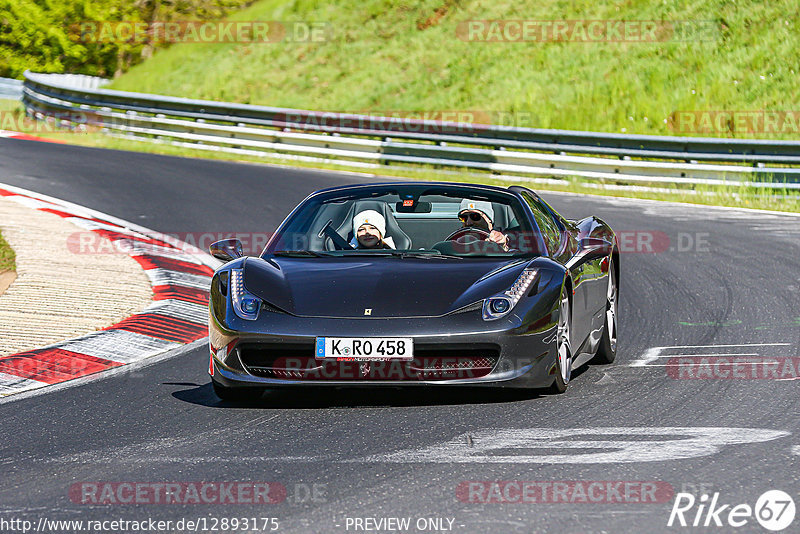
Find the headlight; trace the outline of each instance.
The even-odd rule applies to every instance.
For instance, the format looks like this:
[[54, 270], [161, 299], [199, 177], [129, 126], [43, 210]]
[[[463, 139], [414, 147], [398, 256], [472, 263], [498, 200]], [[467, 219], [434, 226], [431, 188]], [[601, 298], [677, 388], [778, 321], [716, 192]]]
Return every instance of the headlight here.
[[231, 291], [231, 299], [236, 315], [245, 320], [257, 320], [262, 303], [260, 299], [250, 294], [246, 291], [244, 286], [242, 269], [231, 269], [231, 282], [230, 287]]
[[539, 272], [535, 269], [525, 269], [508, 290], [501, 294], [493, 296], [485, 300], [483, 306], [483, 319], [489, 321], [498, 319], [509, 313], [522, 297], [526, 294]]

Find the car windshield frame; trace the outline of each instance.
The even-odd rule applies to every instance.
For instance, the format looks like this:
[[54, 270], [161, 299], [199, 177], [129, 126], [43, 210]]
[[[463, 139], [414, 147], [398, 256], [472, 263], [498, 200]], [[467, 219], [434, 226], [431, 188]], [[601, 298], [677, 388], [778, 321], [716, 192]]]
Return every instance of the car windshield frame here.
[[[417, 258], [427, 256], [435, 256], [444, 259], [494, 259], [535, 257], [547, 255], [539, 229], [531, 217], [523, 199], [514, 191], [465, 184], [431, 183], [408, 184], [402, 183], [357, 186], [317, 192], [309, 196], [290, 213], [277, 229], [260, 256], [265, 259], [272, 257], [336, 258], [355, 257]], [[354, 201], [384, 201], [405, 234], [402, 221], [412, 219], [419, 224], [427, 218], [432, 220], [457, 223], [457, 210], [442, 215], [442, 205], [456, 204], [465, 198], [472, 200], [484, 200], [508, 206], [506, 214], [509, 223], [514, 222], [513, 230], [521, 236], [529, 236], [528, 246], [506, 250], [493, 243], [479, 241], [453, 248], [441, 244], [456, 244], [456, 241], [444, 241], [446, 234], [432, 247], [419, 248], [414, 246], [408, 249], [329, 249], [324, 245], [331, 232], [346, 223]], [[431, 199], [446, 200], [429, 206], [432, 211], [414, 211], [421, 199], [424, 206]], [[401, 201], [410, 201], [411, 210], [400, 209]], [[344, 242], [348, 242], [352, 229], [343, 235], [337, 232]], [[336, 213], [339, 218], [326, 216], [326, 210]], [[311, 245], [318, 239], [321, 246]]]

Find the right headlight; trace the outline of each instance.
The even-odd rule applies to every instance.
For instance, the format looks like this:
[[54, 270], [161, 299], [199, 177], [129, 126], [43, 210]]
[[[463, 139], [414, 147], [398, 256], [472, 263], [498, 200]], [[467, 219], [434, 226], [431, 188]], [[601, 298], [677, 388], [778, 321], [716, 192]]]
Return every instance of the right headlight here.
[[257, 320], [262, 304], [262, 300], [247, 292], [244, 286], [242, 269], [230, 269], [230, 287], [231, 299], [236, 315], [245, 320]]
[[490, 297], [484, 301], [482, 314], [484, 320], [495, 320], [507, 315], [527, 292], [534, 281], [538, 273], [537, 269], [525, 269], [510, 288], [501, 294]]

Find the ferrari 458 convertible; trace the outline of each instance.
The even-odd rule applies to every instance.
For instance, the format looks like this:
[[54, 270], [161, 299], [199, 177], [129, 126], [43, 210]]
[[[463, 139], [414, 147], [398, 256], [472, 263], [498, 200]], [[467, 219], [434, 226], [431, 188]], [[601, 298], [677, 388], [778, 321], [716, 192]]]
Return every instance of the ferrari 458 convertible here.
[[331, 385], [437, 386], [459, 384], [552, 389], [556, 393], [566, 390], [573, 370], [587, 362], [610, 363], [616, 356], [619, 267], [617, 240], [612, 228], [594, 216], [568, 221], [531, 190], [515, 186], [507, 188], [467, 184], [411, 182], [356, 185], [322, 190], [310, 195], [294, 209], [274, 233], [260, 256], [243, 256], [241, 243], [233, 238], [213, 243], [210, 253], [226, 262], [212, 277], [209, 308], [210, 372], [215, 393], [222, 399], [241, 399], [260, 395], [265, 388]]

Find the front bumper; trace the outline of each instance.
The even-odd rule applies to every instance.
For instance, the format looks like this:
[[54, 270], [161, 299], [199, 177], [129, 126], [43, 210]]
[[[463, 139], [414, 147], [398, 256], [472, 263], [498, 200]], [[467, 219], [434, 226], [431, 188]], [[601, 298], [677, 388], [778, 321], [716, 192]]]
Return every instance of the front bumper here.
[[[399, 386], [476, 385], [529, 388], [548, 387], [555, 380], [556, 318], [552, 311], [530, 310], [524, 318], [512, 313], [500, 320], [487, 322], [482, 319], [480, 309], [440, 317], [422, 318], [306, 318], [273, 312], [255, 322], [247, 322], [227, 315], [225, 328], [215, 317], [212, 306], [210, 313], [211, 374], [214, 381], [225, 387], [352, 386]], [[334, 362], [313, 359], [316, 336], [341, 337], [410, 337], [414, 339], [415, 359], [410, 363], [397, 360], [385, 362], [344, 361]]]

